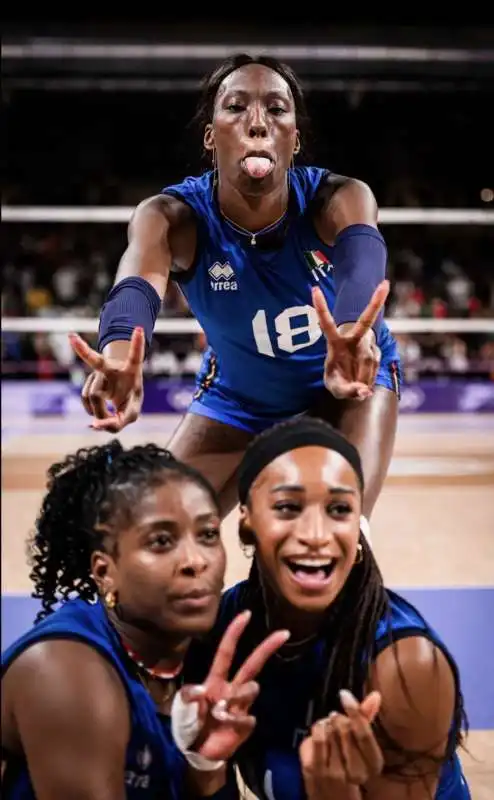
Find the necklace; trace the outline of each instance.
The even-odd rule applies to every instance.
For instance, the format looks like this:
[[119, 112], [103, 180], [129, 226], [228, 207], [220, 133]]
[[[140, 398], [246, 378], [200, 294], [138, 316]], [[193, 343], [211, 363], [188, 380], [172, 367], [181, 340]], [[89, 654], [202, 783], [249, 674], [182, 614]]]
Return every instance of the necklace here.
[[169, 681], [174, 679], [179, 675], [183, 667], [183, 663], [179, 664], [175, 670], [171, 671], [162, 670], [151, 667], [147, 667], [144, 663], [142, 659], [135, 650], [133, 650], [121, 639], [124, 648], [128, 656], [140, 669], [148, 674], [152, 678]]
[[220, 210], [221, 215], [225, 221], [234, 231], [250, 238], [250, 246], [256, 246], [257, 237], [269, 233], [279, 225], [287, 217], [287, 211], [286, 209], [279, 218], [272, 223], [265, 227], [255, 233], [244, 228], [231, 220], [224, 212]]
[[[303, 656], [305, 652], [305, 646], [313, 642], [318, 638], [318, 634], [315, 633], [305, 638], [294, 641], [289, 641], [285, 643], [281, 649], [286, 652], [283, 653], [279, 651], [275, 652], [275, 657], [285, 662], [296, 660]], [[266, 610], [265, 615], [265, 620], [266, 630], [269, 632], [276, 629], [270, 623], [269, 616]]]

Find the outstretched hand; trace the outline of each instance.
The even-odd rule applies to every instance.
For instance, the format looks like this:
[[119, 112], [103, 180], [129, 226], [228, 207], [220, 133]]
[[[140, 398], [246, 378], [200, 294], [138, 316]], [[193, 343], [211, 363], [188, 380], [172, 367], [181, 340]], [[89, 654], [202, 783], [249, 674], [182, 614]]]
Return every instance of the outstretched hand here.
[[338, 328], [330, 311], [323, 293], [319, 287], [313, 287], [312, 292], [313, 304], [318, 316], [320, 326], [327, 342], [327, 354], [324, 367], [324, 385], [338, 399], [356, 398], [362, 400], [371, 395], [379, 367], [381, 355], [372, 328], [387, 299], [390, 286], [388, 279], [378, 285], [370, 301], [356, 322], [342, 325]]
[[139, 327], [134, 329], [125, 360], [106, 357], [92, 348], [76, 333], [69, 334], [69, 341], [75, 353], [92, 371], [86, 380], [81, 395], [83, 405], [88, 414], [93, 417], [91, 425], [94, 429], [117, 433], [127, 425], [137, 420], [142, 406], [143, 396], [143, 366], [145, 354], [145, 341], [144, 330]]

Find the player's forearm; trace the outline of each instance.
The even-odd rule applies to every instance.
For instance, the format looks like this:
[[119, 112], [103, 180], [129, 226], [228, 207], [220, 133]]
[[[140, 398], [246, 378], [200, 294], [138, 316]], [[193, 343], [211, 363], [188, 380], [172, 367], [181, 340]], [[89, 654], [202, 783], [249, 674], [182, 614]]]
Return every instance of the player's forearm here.
[[143, 327], [148, 349], [151, 342], [154, 326], [166, 291], [171, 259], [167, 238], [169, 227], [168, 221], [156, 199], [151, 199], [137, 208], [129, 228], [129, 244], [120, 262], [115, 282], [101, 311], [100, 319], [98, 349], [108, 356], [118, 358], [126, 358], [133, 330], [137, 327]]
[[[336, 296], [333, 314], [337, 326], [356, 321], [369, 302], [375, 289], [386, 278], [387, 248], [384, 239], [377, 227], [378, 208], [373, 193], [367, 185], [359, 181], [350, 180], [333, 195], [327, 209], [335, 236], [333, 251], [333, 273]], [[376, 333], [384, 317], [381, 312], [373, 327]]]

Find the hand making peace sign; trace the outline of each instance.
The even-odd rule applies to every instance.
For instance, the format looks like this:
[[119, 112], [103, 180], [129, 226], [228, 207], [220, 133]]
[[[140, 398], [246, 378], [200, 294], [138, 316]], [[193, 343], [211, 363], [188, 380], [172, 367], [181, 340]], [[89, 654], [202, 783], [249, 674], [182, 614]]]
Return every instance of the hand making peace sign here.
[[371, 395], [380, 363], [381, 356], [372, 328], [388, 296], [390, 285], [388, 280], [384, 280], [377, 287], [369, 303], [355, 323], [345, 325], [343, 330], [338, 328], [328, 308], [324, 295], [319, 287], [314, 287], [312, 291], [313, 304], [318, 315], [320, 327], [327, 341], [327, 354], [324, 369], [324, 384], [328, 391], [338, 399], [356, 398], [363, 399]]
[[192, 750], [202, 756], [211, 760], [227, 761], [251, 734], [257, 721], [248, 711], [259, 693], [259, 687], [255, 679], [269, 659], [289, 638], [289, 632], [281, 630], [272, 633], [258, 645], [238, 670], [231, 682], [228, 677], [239, 640], [251, 617], [250, 611], [245, 611], [237, 616], [229, 625], [221, 640], [206, 680], [199, 686], [184, 686], [175, 698], [172, 710], [172, 730], [177, 744], [181, 750]]
[[[82, 392], [82, 403], [88, 414], [93, 417], [92, 425], [93, 429], [116, 433], [127, 425], [137, 420], [142, 406], [143, 398], [143, 365], [145, 354], [145, 338], [143, 329], [138, 327], [133, 330], [126, 358], [122, 360], [105, 356], [93, 349], [76, 333], [69, 334], [69, 339], [73, 350], [92, 371], [86, 380]], [[112, 405], [114, 410], [109, 409], [108, 404]]]

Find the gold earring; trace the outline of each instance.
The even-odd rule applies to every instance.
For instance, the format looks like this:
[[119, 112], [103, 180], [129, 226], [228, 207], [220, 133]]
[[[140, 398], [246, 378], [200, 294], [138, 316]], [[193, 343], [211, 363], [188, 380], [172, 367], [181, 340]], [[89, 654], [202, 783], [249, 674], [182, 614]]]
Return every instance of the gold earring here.
[[357, 546], [357, 553], [355, 561], [356, 564], [361, 563], [363, 559], [363, 549], [361, 544], [359, 543]]
[[104, 595], [104, 601], [105, 605], [108, 610], [115, 608], [116, 604], [116, 596], [114, 592], [110, 591]]
[[254, 555], [255, 549], [254, 545], [251, 545], [240, 542], [240, 547], [245, 557], [250, 560], [252, 559]]

